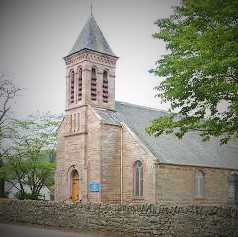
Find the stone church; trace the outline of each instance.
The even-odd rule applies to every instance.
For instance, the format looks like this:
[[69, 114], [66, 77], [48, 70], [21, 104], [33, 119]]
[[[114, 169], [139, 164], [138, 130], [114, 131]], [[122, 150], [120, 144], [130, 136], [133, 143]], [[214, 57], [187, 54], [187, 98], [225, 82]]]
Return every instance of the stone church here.
[[157, 137], [150, 136], [144, 131], [149, 121], [160, 116], [166, 115], [165, 111], [158, 110], [122, 102], [115, 101], [115, 71], [118, 58], [111, 49], [95, 20], [91, 14], [68, 55], [64, 58], [66, 65], [66, 114], [58, 131], [58, 137], [56, 157], [55, 196], [55, 201], [84, 202], [129, 203], [192, 204], [217, 205], [238, 205], [238, 150], [237, 141], [221, 146], [217, 140], [213, 139], [206, 143], [202, 143], [197, 133], [189, 133], [183, 139], [179, 140], [171, 135], [164, 135]]

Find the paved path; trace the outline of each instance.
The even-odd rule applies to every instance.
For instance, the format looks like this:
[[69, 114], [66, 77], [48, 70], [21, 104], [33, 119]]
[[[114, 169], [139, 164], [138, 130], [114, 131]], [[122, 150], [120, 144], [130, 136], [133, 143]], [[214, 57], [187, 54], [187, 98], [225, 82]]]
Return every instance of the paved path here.
[[108, 237], [110, 236], [92, 234], [88, 234], [76, 232], [71, 232], [63, 231], [52, 229], [46, 229], [42, 228], [19, 225], [1, 224], [0, 222], [0, 236], [3, 237]]

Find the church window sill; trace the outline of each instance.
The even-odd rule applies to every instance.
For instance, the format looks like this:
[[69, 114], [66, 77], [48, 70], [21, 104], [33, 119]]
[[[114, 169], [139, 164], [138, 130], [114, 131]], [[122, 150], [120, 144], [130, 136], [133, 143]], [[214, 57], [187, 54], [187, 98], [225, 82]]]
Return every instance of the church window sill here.
[[142, 196], [140, 197], [135, 197], [134, 196], [133, 201], [142, 201], [146, 199]]

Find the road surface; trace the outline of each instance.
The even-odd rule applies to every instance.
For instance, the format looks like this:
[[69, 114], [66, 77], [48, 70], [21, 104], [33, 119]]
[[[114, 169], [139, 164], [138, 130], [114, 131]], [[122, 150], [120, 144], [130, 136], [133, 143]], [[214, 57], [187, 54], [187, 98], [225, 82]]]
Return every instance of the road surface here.
[[46, 229], [39, 227], [33, 227], [20, 225], [4, 224], [0, 223], [0, 236], [3, 237], [110, 237], [110, 236], [94, 234], [90, 234], [75, 232], [64, 231], [52, 229]]

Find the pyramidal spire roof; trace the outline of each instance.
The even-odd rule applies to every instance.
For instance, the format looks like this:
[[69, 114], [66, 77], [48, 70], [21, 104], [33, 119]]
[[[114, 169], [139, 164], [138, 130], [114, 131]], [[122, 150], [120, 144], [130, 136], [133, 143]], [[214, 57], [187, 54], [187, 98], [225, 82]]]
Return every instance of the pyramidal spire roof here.
[[104, 36], [96, 22], [92, 14], [91, 15], [88, 19], [83, 29], [79, 35], [73, 47], [67, 56], [71, 55], [84, 49], [89, 49], [98, 52], [102, 53], [116, 57], [116, 56], [111, 49]]

